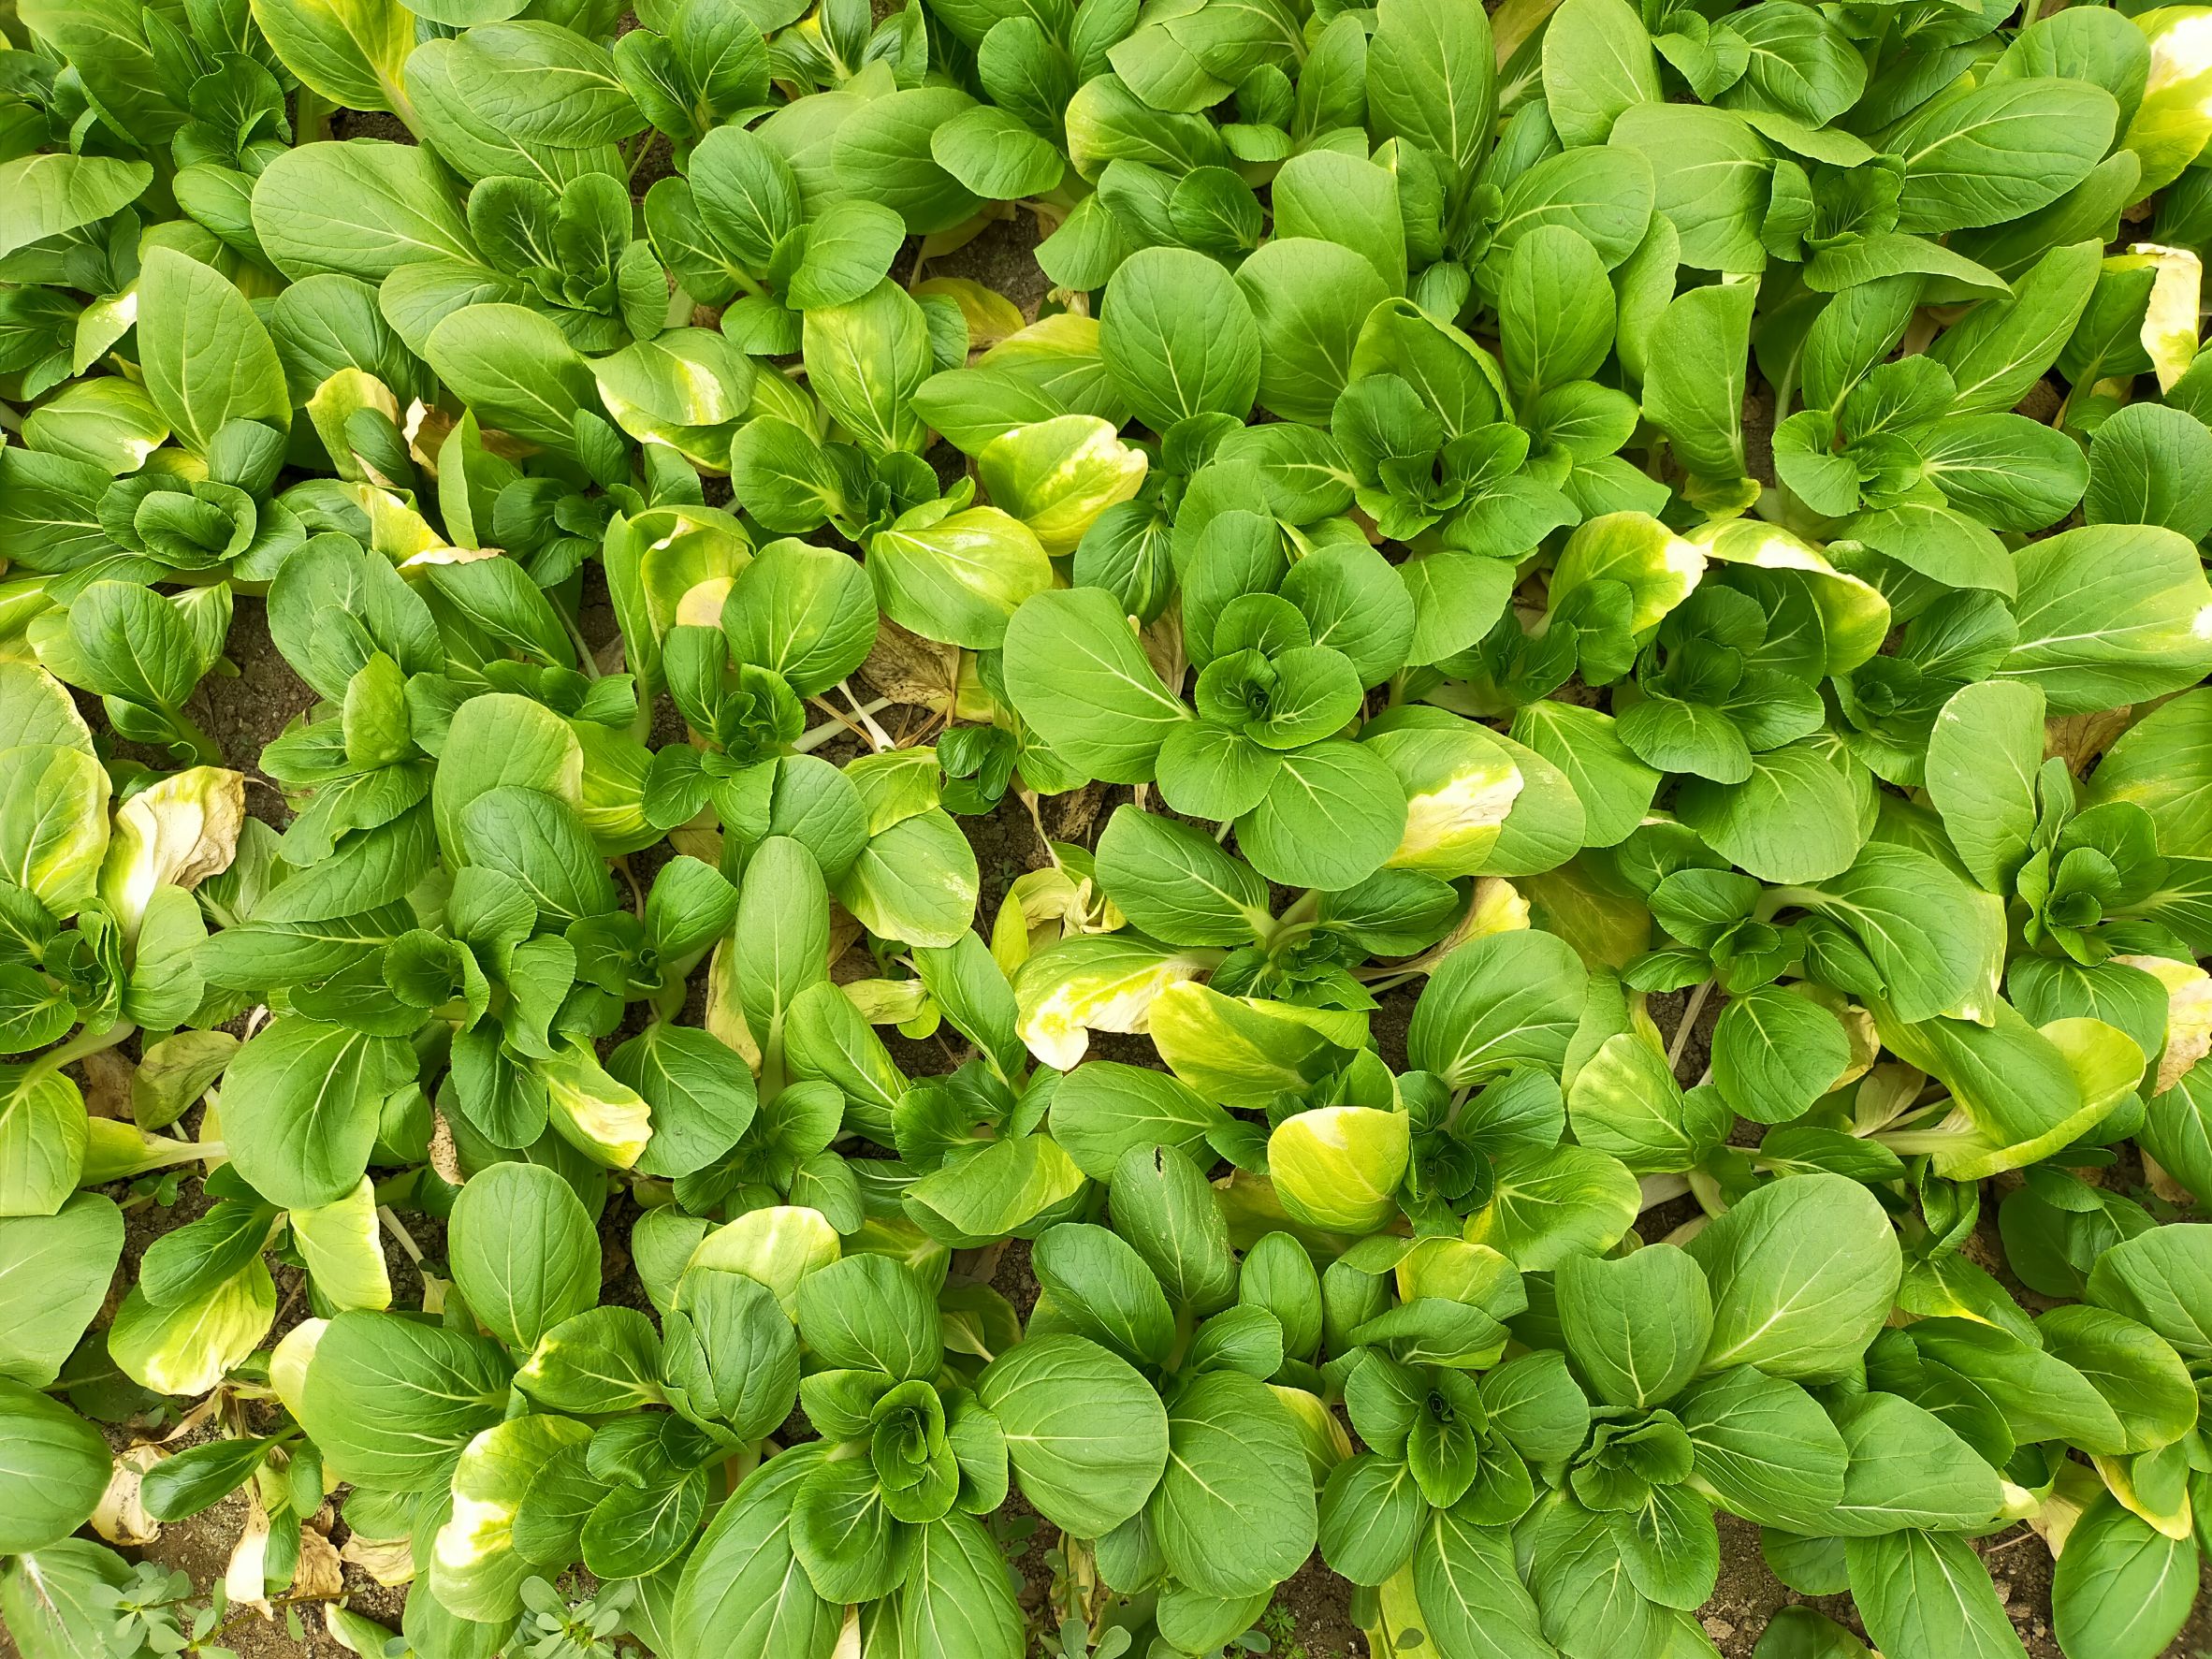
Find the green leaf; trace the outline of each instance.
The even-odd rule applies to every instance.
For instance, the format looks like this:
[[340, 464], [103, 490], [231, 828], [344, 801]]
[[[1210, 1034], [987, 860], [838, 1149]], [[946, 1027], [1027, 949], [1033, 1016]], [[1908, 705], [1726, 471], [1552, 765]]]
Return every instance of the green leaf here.
[[164, 714], [178, 709], [189, 696], [204, 666], [191, 631], [182, 613], [152, 589], [127, 582], [99, 581], [89, 584], [69, 610], [70, 637], [78, 657], [74, 672], [89, 690]]
[[934, 128], [929, 148], [936, 162], [977, 196], [989, 199], [1012, 200], [1043, 194], [1057, 186], [1065, 166], [1058, 152], [1030, 130], [1017, 116], [1004, 109], [978, 107], [962, 112]]
[[2188, 1359], [2212, 1359], [2212, 1237], [2190, 1228], [2160, 1227], [2113, 1246], [2100, 1257], [2089, 1275], [2088, 1302], [2126, 1315], [2149, 1327]]
[[[1672, 221], [1680, 238], [1680, 260], [1693, 269], [1752, 275], [1764, 269], [1767, 254], [1759, 234], [1772, 157], [1766, 144], [1742, 117], [1730, 111], [1651, 99], [1623, 109], [1611, 125], [1608, 144], [1640, 154], [1649, 162], [1656, 185], [1655, 209]], [[1718, 326], [1722, 340], [1731, 340], [1743, 325], [1726, 322], [1726, 309], [1692, 308], [1698, 320], [1695, 330], [1689, 320], [1661, 324], [1661, 340], [1680, 329], [1687, 348], [1706, 352], [1714, 349], [1702, 331]], [[1695, 289], [1682, 299], [1715, 289]], [[1683, 304], [1678, 298], [1669, 315]]]
[[1051, 1133], [1086, 1175], [1099, 1181], [1110, 1179], [1120, 1157], [1132, 1146], [1166, 1145], [1189, 1154], [1228, 1119], [1224, 1112], [1176, 1078], [1154, 1070], [1105, 1060], [1095, 1060], [1073, 1069], [1055, 1088], [1050, 1110]]
[[2036, 685], [1986, 680], [1963, 687], [1945, 703], [1929, 738], [1926, 787], [1963, 863], [1986, 890], [2001, 895], [2009, 893], [2018, 866], [2028, 856], [2037, 816], [2036, 778], [2044, 754], [2045, 698]]
[[1265, 1384], [1234, 1371], [1216, 1371], [1191, 1378], [1174, 1397], [1168, 1413], [1169, 1461], [1146, 1511], [1171, 1572], [1184, 1582], [1209, 1594], [1231, 1597], [1261, 1594], [1291, 1574], [1314, 1549], [1318, 1526], [1312, 1477], [1288, 1413]]
[[1193, 717], [1159, 682], [1117, 600], [1099, 588], [1038, 593], [1024, 603], [1005, 627], [1005, 671], [1010, 693], [1026, 723], [1042, 735], [1061, 759], [1108, 781], [1137, 782], [1151, 779], [1161, 741]]
[[315, 1343], [298, 1407], [299, 1419], [340, 1477], [366, 1486], [401, 1493], [443, 1488], [460, 1451], [479, 1432], [502, 1420], [509, 1393], [510, 1367], [495, 1343], [392, 1314], [345, 1311], [333, 1318]]
[[1522, 1063], [1557, 1068], [1581, 1018], [1588, 977], [1574, 951], [1556, 936], [1530, 929], [1491, 935], [1457, 948], [1435, 970], [1417, 1005], [1406, 1039], [1408, 1056], [1415, 1066], [1463, 1085]]
[[1413, 1580], [1419, 1611], [1433, 1635], [1438, 1652], [1449, 1655], [1480, 1655], [1482, 1659], [1548, 1659], [1552, 1650], [1545, 1640], [1535, 1601], [1516, 1571], [1511, 1538], [1502, 1528], [1476, 1524], [1448, 1510], [1432, 1510], [1414, 1554]]
[[516, 1354], [528, 1354], [547, 1331], [597, 1303], [601, 1252], [591, 1218], [566, 1181], [547, 1167], [511, 1161], [491, 1166], [468, 1181], [455, 1201], [449, 1229], [449, 1248], [455, 1281], [481, 1322]]
[[1473, 178], [1476, 165], [1490, 142], [1497, 97], [1494, 50], [1487, 14], [1441, 0], [1383, 0], [1367, 56], [1367, 109], [1381, 138], [1400, 138], [1430, 153], [1440, 164], [1448, 194], [1457, 195]]
[[1399, 844], [1406, 822], [1401, 791], [1390, 765], [1370, 747], [1331, 738], [1284, 754], [1259, 804], [1237, 820], [1238, 848], [1262, 875], [1289, 885], [1326, 889], [1347, 888], [1377, 869]]
[[445, 385], [469, 402], [480, 420], [525, 440], [564, 451], [573, 444], [575, 416], [597, 404], [597, 392], [588, 363], [546, 315], [514, 303], [467, 304], [451, 313], [429, 332], [422, 353]]
[[866, 195], [902, 214], [910, 235], [927, 235], [950, 229], [970, 216], [980, 205], [975, 196], [933, 156], [934, 133], [973, 107], [967, 95], [948, 86], [927, 85], [885, 93], [867, 99], [837, 124], [832, 146], [836, 179], [846, 194]]
[[2026, 1652], [1990, 1582], [1987, 1572], [1968, 1544], [1956, 1535], [1904, 1531], [1846, 1541], [1852, 1594], [1870, 1633], [1883, 1652], [1898, 1659], [2017, 1659]]
[[0, 256], [102, 221], [135, 200], [152, 181], [152, 169], [146, 162], [66, 153], [19, 155], [0, 166]]
[[1570, 1144], [1538, 1148], [1517, 1148], [1493, 1159], [1494, 1190], [1489, 1202], [1467, 1217], [1463, 1233], [1468, 1242], [1493, 1247], [1528, 1273], [1550, 1270], [1571, 1255], [1608, 1250], [1627, 1232], [1641, 1206], [1637, 1178], [1613, 1157]]
[[2107, 1493], [2092, 1503], [2069, 1534], [2054, 1575], [2052, 1589], [2055, 1630], [2065, 1652], [2123, 1659], [2155, 1659], [2181, 1630], [2193, 1606], [2198, 1585], [2198, 1553], [2194, 1540], [2167, 1538]]
[[1896, 227], [1910, 234], [1933, 234], [2013, 220], [2045, 205], [2083, 179], [2109, 149], [2117, 110], [2109, 93], [2082, 81], [2055, 79], [1997, 80], [1936, 98], [1888, 137], [1887, 142], [1905, 166]]
[[272, 262], [296, 281], [319, 271], [336, 271], [375, 284], [403, 265], [431, 260], [474, 263], [477, 254], [460, 210], [455, 205], [452, 182], [430, 150], [363, 138], [308, 144], [277, 156], [254, 183], [253, 211], [255, 235]]
[[1710, 1058], [1713, 1081], [1735, 1113], [1759, 1123], [1786, 1123], [1803, 1113], [1842, 1076], [1851, 1062], [1851, 1042], [1836, 1015], [1812, 998], [1778, 986], [1765, 986], [1728, 1000], [1712, 1033]]
[[1849, 928], [1883, 977], [1890, 1004], [1901, 1021], [1923, 1021], [1942, 1012], [1984, 1011], [1993, 1001], [2002, 951], [1996, 909], [1933, 857], [1904, 846], [1870, 840], [1849, 869], [1812, 887], [1793, 891], [1795, 900], [1836, 919]]
[[914, 393], [930, 373], [932, 365], [926, 320], [919, 303], [887, 277], [865, 295], [845, 304], [810, 310], [805, 313], [803, 338], [810, 386], [824, 406], [857, 443], [872, 452], [919, 451], [925, 438], [921, 421], [910, 407]]
[[1988, 1525], [2003, 1504], [2002, 1486], [1996, 1472], [1938, 1416], [1897, 1395], [1870, 1390], [1832, 1409], [1851, 1461], [1845, 1472], [1843, 1497], [1825, 1528], [1842, 1536], [1867, 1536], [1913, 1529], [1953, 1532]]
[[1526, 1573], [1542, 1612], [1544, 1635], [1556, 1644], [1593, 1652], [1607, 1639], [1638, 1652], [1659, 1652], [1666, 1615], [1637, 1590], [1628, 1572], [1626, 1558], [1613, 1538], [1608, 1517], [1588, 1511], [1561, 1492], [1522, 1524], [1530, 1564]]
[[993, 1361], [978, 1380], [978, 1396], [1002, 1425], [1008, 1454], [1024, 1494], [1049, 1521], [1076, 1536], [1099, 1538], [1143, 1508], [1169, 1461], [1169, 1418], [1150, 1386], [1125, 1361], [1094, 1343], [1071, 1334], [1050, 1334], [1025, 1341]]
[[1025, 1624], [996, 1541], [974, 1518], [956, 1510], [923, 1528], [906, 1581], [895, 1594], [885, 1615], [902, 1659], [1019, 1659], [1025, 1649]]
[[2175, 848], [2205, 846], [2212, 832], [2212, 751], [2205, 747], [2212, 731], [2205, 715], [2212, 712], [2212, 693], [2189, 691], [2165, 702], [2133, 725], [2107, 750], [2091, 776], [2084, 796], [2087, 806], [2123, 800], [2143, 808], [2157, 825], [2161, 846]]
[[1755, 1363], [1777, 1376], [1819, 1378], [1838, 1375], [1852, 1366], [1888, 1316], [1902, 1272], [1901, 1252], [1886, 1215], [1867, 1189], [1840, 1176], [1813, 1174], [1789, 1177], [1757, 1188], [1692, 1240], [1688, 1251], [1705, 1270], [1713, 1291], [1714, 1332], [1702, 1367], [1708, 1371]]
[[541, 920], [562, 924], [606, 913], [616, 903], [612, 880], [578, 814], [564, 800], [537, 789], [502, 784], [475, 796], [459, 811], [458, 825], [461, 849], [469, 863], [508, 878], [534, 906]]
[[1031, 1256], [1041, 1290], [1052, 1299], [1053, 1316], [1133, 1363], [1161, 1363], [1169, 1358], [1174, 1342], [1174, 1317], [1165, 1294], [1143, 1258], [1116, 1234], [1104, 1228], [1084, 1224], [1061, 1224], [1040, 1235]]
[[1259, 351], [1259, 404], [1287, 420], [1324, 425], [1352, 374], [1352, 359], [1366, 315], [1389, 296], [1384, 281], [1362, 254], [1334, 241], [1284, 235], [1265, 244], [1239, 267], [1236, 279], [1253, 315]]
[[38, 1389], [52, 1383], [103, 1301], [122, 1250], [122, 1214], [111, 1201], [95, 1193], [71, 1195], [53, 1215], [0, 1216], [0, 1376]]
[[801, 1335], [822, 1364], [878, 1371], [898, 1380], [933, 1377], [943, 1352], [939, 1313], [910, 1272], [886, 1256], [866, 1255], [844, 1258], [805, 1276], [798, 1285], [795, 1317]]
[[2212, 592], [2191, 544], [2162, 526], [2089, 525], [2027, 545], [2016, 556], [2019, 573], [2018, 641], [1998, 674], [2041, 687], [2055, 716], [2092, 712], [2186, 689], [2212, 670]]
[[2101, 245], [2094, 242], [2079, 242], [2049, 250], [2016, 282], [2011, 294], [1983, 301], [1954, 327], [1944, 330], [1930, 347], [1929, 356], [1951, 371], [1957, 389], [1952, 412], [1964, 414], [2012, 409], [2055, 360], [2087, 306], [2100, 269]]
[[148, 255], [138, 285], [138, 340], [146, 389], [174, 432], [186, 445], [203, 454], [225, 424], [233, 420], [257, 421], [282, 429], [289, 425], [292, 405], [281, 363], [268, 333], [244, 295], [212, 269], [171, 248], [155, 248]]
[[853, 302], [874, 289], [886, 273], [905, 238], [904, 221], [887, 208], [862, 199], [832, 202], [807, 226], [806, 254], [790, 282], [787, 296], [792, 308], [802, 311]]
[[508, 785], [574, 801], [581, 794], [583, 762], [580, 743], [567, 722], [537, 702], [514, 693], [496, 692], [469, 699], [456, 713], [449, 727], [431, 794], [440, 844], [454, 862], [460, 862], [462, 815], [476, 798]]
[[1830, 1418], [1801, 1386], [1742, 1365], [1691, 1385], [1673, 1407], [1695, 1446], [1695, 1477], [1729, 1511], [1761, 1524], [1816, 1534], [1843, 1494], [1849, 1453]]
[[924, 947], [948, 947], [969, 930], [980, 885], [974, 851], [948, 813], [932, 810], [903, 819], [875, 836], [835, 886], [837, 899], [876, 937]]
[[976, 507], [943, 517], [933, 505], [895, 523], [870, 539], [867, 569], [882, 611], [893, 620], [927, 638], [978, 649], [996, 648], [1004, 642], [1011, 619], [1025, 601], [1051, 587], [1052, 569], [1044, 547], [1028, 525], [997, 507]]
[[[1744, 476], [1746, 464], [1741, 421], [1749, 333], [1755, 301], [1755, 288], [1741, 283], [1695, 288], [1672, 300], [1655, 326], [1643, 392], [1643, 414], [1666, 435], [1685, 468], [1698, 477], [1727, 484]], [[1670, 105], [1652, 109], [1692, 110]]]
[[771, 1458], [755, 1470], [721, 1507], [687, 1560], [676, 1590], [671, 1623], [678, 1652], [760, 1652], [765, 1659], [815, 1659], [834, 1647], [847, 1609], [818, 1595], [794, 1557], [791, 1540], [793, 1505], [796, 1488], [818, 1464], [820, 1456], [810, 1448], [796, 1448]]
[[616, 1050], [607, 1061], [610, 1074], [643, 1097], [651, 1110], [652, 1135], [636, 1167], [648, 1174], [677, 1178], [706, 1167], [734, 1147], [753, 1121], [757, 1103], [753, 1077], [736, 1053], [708, 1032], [661, 1022]]
[[1406, 1464], [1362, 1451], [1332, 1469], [1319, 1501], [1319, 1550], [1332, 1569], [1358, 1585], [1377, 1585], [1387, 1581], [1410, 1560], [1432, 1514]]
[[1546, 102], [1554, 128], [1569, 147], [1605, 143], [1620, 115], [1637, 105], [1662, 102], [1662, 91], [1651, 37], [1636, 10], [1622, 0], [1565, 0], [1545, 27], [1542, 45], [1542, 71]]
[[1685, 779], [1676, 795], [1677, 813], [1717, 852], [1760, 880], [1780, 883], [1817, 882], [1850, 868], [1871, 824], [1874, 797], [1870, 779], [1839, 741], [1823, 734], [1751, 756], [1751, 775], [1740, 782], [1722, 784], [1698, 776]]
[[27, 1659], [90, 1659], [104, 1652], [112, 1620], [113, 1594], [133, 1582], [133, 1570], [115, 1552], [89, 1540], [70, 1538], [28, 1555], [12, 1558], [0, 1567], [0, 1615]]
[[141, 1495], [150, 1515], [165, 1522], [182, 1520], [205, 1510], [242, 1484], [266, 1460], [271, 1443], [257, 1437], [209, 1441], [167, 1458], [147, 1470], [141, 1483]]
[[0, 1382], [0, 1550], [15, 1555], [44, 1550], [68, 1536], [93, 1513], [108, 1486], [111, 1463], [107, 1445], [97, 1429], [64, 1405], [14, 1382]]
[[[532, 20], [479, 23], [457, 37], [445, 60], [455, 86], [465, 91], [471, 114], [517, 147], [575, 151], [615, 142], [636, 133], [647, 124], [617, 74], [608, 50], [578, 32], [551, 22]], [[411, 92], [415, 67], [411, 62], [408, 72]]]
[[1725, 1136], [1728, 1113], [1710, 1090], [1685, 1094], [1673, 1075], [1656, 1041], [1632, 1031], [1608, 1037], [1577, 1070], [1567, 1092], [1569, 1114], [1579, 1143], [1616, 1158], [1637, 1175], [1682, 1171], [1695, 1166]]
[[1186, 945], [1233, 945], [1248, 941], [1271, 924], [1266, 886], [1251, 869], [1223, 851], [1212, 837], [1172, 820], [1128, 807], [1117, 808], [1099, 838], [1098, 852], [1099, 881], [1114, 903], [1139, 930], [1170, 943]]
[[2212, 531], [2212, 513], [2204, 504], [2207, 486], [2212, 486], [2212, 433], [2201, 421], [2178, 409], [2148, 404], [2122, 409], [2100, 427], [2091, 440], [2088, 480], [2082, 508], [2090, 524], [2152, 524], [2166, 527], [2194, 542]]
[[242, 1176], [265, 1197], [281, 1207], [306, 1209], [333, 1202], [351, 1191], [364, 1173], [377, 1135], [383, 1097], [415, 1076], [412, 1052], [398, 1039], [374, 1036], [295, 1014], [275, 1018], [239, 1052], [226, 1072], [224, 1093], [224, 1127], [232, 1159]]
[[1262, 342], [1249, 303], [1231, 277], [1215, 261], [1185, 249], [1148, 248], [1125, 260], [1108, 285], [1100, 323], [1099, 346], [1109, 376], [1141, 420], [1159, 433], [1191, 415], [1218, 413], [1241, 419], [1250, 411], [1259, 384]]
[[1605, 266], [1587, 240], [1563, 225], [1539, 226], [1520, 239], [1508, 259], [1500, 302], [1504, 364], [1508, 380], [1526, 395], [1592, 377], [1602, 365], [1613, 340], [1616, 302]]
[[1123, 1155], [1110, 1181], [1110, 1203], [1118, 1232], [1140, 1253], [1171, 1299], [1201, 1317], [1217, 1311], [1233, 1301], [1236, 1268], [1226, 1221], [1215, 1193], [1192, 1159], [1168, 1147], [1135, 1145]]
[[61, 1209], [83, 1173], [91, 1131], [83, 1099], [74, 1083], [65, 1075], [26, 1067], [9, 1067], [0, 1071], [0, 1215], [51, 1216]]
[[1562, 1326], [1570, 1353], [1601, 1399], [1613, 1405], [1643, 1407], [1666, 1403], [1697, 1371], [1712, 1328], [1712, 1304], [1698, 1263], [1675, 1246], [1660, 1244], [1610, 1262], [1588, 1256], [1571, 1256], [1561, 1263], [1555, 1277]]
[[998, 1238], [1026, 1228], [1041, 1215], [1074, 1197], [1084, 1186], [1083, 1173], [1067, 1154], [1047, 1137], [1033, 1135], [999, 1141], [921, 1176], [908, 1190], [910, 1201], [934, 1215], [962, 1239]]
[[734, 658], [780, 673], [795, 693], [808, 697], [826, 691], [859, 666], [874, 645], [877, 630], [865, 569], [842, 554], [788, 540], [769, 544], [737, 573], [720, 615]]

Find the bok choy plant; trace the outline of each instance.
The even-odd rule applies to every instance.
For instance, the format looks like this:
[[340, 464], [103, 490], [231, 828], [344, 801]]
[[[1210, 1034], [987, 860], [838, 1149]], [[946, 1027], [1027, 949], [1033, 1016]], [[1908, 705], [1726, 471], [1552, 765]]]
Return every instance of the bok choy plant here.
[[2212, 1640], [2196, 1598], [2212, 1531], [2212, 356], [2200, 352], [2212, 211], [2212, 7], [1719, 0], [946, 0], [874, 9], [854, 0], [22, 0], [0, 19], [0, 1617], [24, 1659], [226, 1654], [255, 1634], [389, 1659], [1005, 1659], [1253, 1653], [1502, 1659], [2148, 1659]]

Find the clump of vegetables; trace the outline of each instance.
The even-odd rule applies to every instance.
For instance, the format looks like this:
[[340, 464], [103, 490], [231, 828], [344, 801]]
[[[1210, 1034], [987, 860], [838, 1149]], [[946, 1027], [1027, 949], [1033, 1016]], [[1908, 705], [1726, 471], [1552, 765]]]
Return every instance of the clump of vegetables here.
[[[1376, 1656], [1695, 1659], [1732, 1514], [1792, 1591], [1853, 1598], [1857, 1627], [1792, 1607], [1758, 1637], [1758, 1659], [2025, 1655], [1975, 1544], [2026, 1525], [2057, 1560], [2050, 1623], [2069, 1659], [2157, 1659], [2190, 1616], [2212, 1491], [2202, 1404], [2212, 1370], [2212, 377], [2198, 351], [2212, 196], [2212, 8], [1856, 4], [950, 0], [874, 15], [856, 1], [22, 0], [0, 36], [0, 1620], [27, 1659], [205, 1652], [279, 1604], [362, 1654], [931, 1659], [1254, 1652], [1286, 1624], [1271, 1598], [1317, 1553]], [[243, 1525], [214, 1594], [119, 1553], [231, 1499]], [[343, 1601], [371, 1579], [407, 1589], [396, 1633]], [[1040, 1526], [1052, 1582], [1016, 1594]]]

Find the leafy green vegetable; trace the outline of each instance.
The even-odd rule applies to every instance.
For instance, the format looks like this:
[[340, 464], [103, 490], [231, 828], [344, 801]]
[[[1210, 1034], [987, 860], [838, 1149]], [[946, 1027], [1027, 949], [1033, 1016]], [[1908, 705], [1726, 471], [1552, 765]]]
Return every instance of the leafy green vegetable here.
[[[243, 1507], [230, 1600], [314, 1599], [328, 1546], [409, 1589], [396, 1637], [331, 1604], [342, 1645], [438, 1656], [526, 1654], [1206, 1655], [1284, 1637], [1269, 1599], [1318, 1550], [1375, 1653], [1687, 1659], [1740, 1522], [1797, 1594], [1843, 1595], [1889, 1659], [2022, 1652], [1976, 1542], [2025, 1524], [2057, 1562], [2044, 1623], [2071, 1659], [2150, 1659], [2192, 1614], [2212, 1471], [2199, 1420], [2212, 1362], [2212, 378], [2200, 362], [2212, 80], [2205, 8], [1277, 2], [859, 7], [853, 0], [24, 2], [0, 44], [0, 1617], [26, 1655], [215, 1652], [222, 1621], [94, 1541]], [[1838, 1623], [1793, 1608], [1756, 1636], [1761, 1659], [1861, 1652]], [[1026, 1512], [1054, 1529], [1052, 1582], [1017, 1590]]]

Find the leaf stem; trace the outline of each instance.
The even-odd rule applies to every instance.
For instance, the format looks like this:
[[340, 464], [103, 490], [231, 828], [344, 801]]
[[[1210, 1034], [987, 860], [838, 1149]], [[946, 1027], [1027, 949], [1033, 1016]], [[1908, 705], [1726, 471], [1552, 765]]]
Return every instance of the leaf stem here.
[[1394, 968], [1387, 970], [1381, 977], [1370, 979], [1356, 971], [1355, 975], [1372, 995], [1379, 997], [1421, 977], [1420, 970], [1405, 971]]
[[189, 748], [195, 764], [221, 766], [225, 760], [222, 749], [192, 719], [181, 709], [165, 711], [177, 739]]
[[1057, 869], [1061, 865], [1061, 859], [1041, 821], [1040, 799], [1035, 791], [1023, 789], [1016, 792], [1017, 797], [1025, 807], [1036, 833], [1052, 866]]
[[[874, 742], [868, 731], [837, 710], [824, 699], [817, 698], [812, 700], [831, 713], [833, 719], [807, 730], [792, 746], [793, 753], [808, 753], [838, 735], [856, 735]], [[880, 736], [880, 731], [869, 717], [892, 706], [893, 699], [880, 697], [865, 704], [854, 702], [855, 710]], [[895, 747], [885, 737], [880, 748]]]
[[865, 707], [847, 681], [840, 680], [837, 687], [854, 712], [877, 751], [880, 752], [896, 748], [896, 743], [873, 718], [874, 712], [889, 706], [890, 699], [880, 698]]
[[31, 1062], [32, 1074], [41, 1076], [51, 1074], [92, 1055], [118, 1046], [137, 1031], [137, 1024], [127, 1021], [120, 1021], [100, 1032], [80, 1032], [78, 1037]]
[[604, 677], [602, 672], [592, 649], [582, 631], [579, 618], [572, 615], [566, 605], [558, 603], [553, 606], [576, 649], [581, 671], [588, 680], [595, 681]]
[[378, 1205], [376, 1212], [381, 1223], [420, 1274], [427, 1278], [427, 1274], [423, 1273], [424, 1252], [390, 1205]]
[[1680, 1022], [1669, 1042], [1666, 1057], [1670, 1073], [1677, 1068], [1704, 1006], [1715, 983], [1710, 979], [1695, 987], [1685, 1003]]

